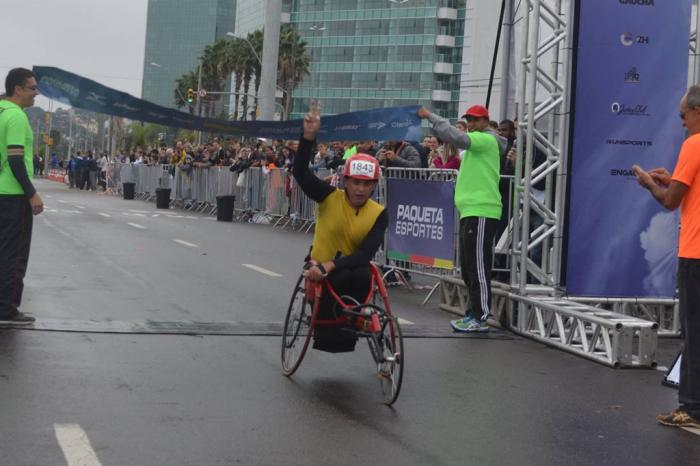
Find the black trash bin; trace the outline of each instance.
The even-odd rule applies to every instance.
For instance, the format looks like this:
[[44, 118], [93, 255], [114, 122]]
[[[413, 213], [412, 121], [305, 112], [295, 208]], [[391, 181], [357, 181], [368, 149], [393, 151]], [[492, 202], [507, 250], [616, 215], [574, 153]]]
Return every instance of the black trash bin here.
[[222, 196], [217, 196], [217, 221], [224, 221], [231, 222], [233, 219], [234, 206], [235, 196], [231, 195], [224, 195]]
[[123, 199], [128, 200], [132, 200], [134, 199], [135, 191], [135, 183], [133, 182], [124, 182], [123, 185]]
[[156, 188], [156, 207], [160, 209], [169, 209], [170, 200], [171, 188]]

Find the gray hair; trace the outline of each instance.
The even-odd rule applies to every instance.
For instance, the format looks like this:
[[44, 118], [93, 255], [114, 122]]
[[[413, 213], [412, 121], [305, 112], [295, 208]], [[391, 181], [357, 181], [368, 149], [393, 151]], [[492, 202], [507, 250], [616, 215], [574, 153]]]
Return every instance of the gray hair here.
[[688, 108], [700, 107], [700, 85], [692, 85], [688, 90], [686, 94], [686, 103]]

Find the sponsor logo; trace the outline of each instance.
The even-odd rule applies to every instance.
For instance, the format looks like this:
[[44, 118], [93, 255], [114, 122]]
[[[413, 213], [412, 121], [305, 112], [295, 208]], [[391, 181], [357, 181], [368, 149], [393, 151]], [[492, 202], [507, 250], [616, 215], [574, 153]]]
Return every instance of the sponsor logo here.
[[606, 140], [606, 144], [611, 145], [627, 145], [645, 147], [652, 147], [652, 141], [640, 140], [618, 139], [614, 138], [610, 138]]
[[620, 4], [636, 6], [655, 6], [654, 4], [654, 0], [619, 0]]
[[649, 116], [651, 115], [647, 112], [648, 106], [639, 104], [634, 106], [630, 106], [616, 102], [611, 104], [611, 111], [617, 115], [624, 116]]
[[397, 213], [395, 225], [393, 226], [396, 235], [401, 236], [410, 236], [415, 238], [441, 241], [445, 238], [444, 225], [444, 209], [440, 207], [434, 207], [403, 204], [399, 204], [397, 208]]
[[627, 83], [639, 83], [640, 81], [640, 75], [636, 67], [634, 67], [624, 74], [624, 81]]
[[643, 45], [649, 44], [649, 36], [642, 35], [638, 35], [631, 32], [623, 32], [620, 36], [620, 40], [623, 46], [630, 46], [634, 44], [638, 44]]
[[631, 169], [624, 169], [614, 168], [610, 170], [610, 174], [611, 176], [624, 177], [634, 177], [635, 175], [633, 170]]

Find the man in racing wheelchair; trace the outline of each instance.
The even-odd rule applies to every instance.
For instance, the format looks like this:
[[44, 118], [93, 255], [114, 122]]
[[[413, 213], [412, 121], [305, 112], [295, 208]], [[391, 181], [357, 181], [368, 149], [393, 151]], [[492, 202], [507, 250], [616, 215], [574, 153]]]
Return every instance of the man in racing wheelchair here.
[[[372, 156], [365, 154], [356, 154], [346, 160], [344, 171], [344, 190], [334, 187], [314, 175], [308, 167], [320, 127], [320, 112], [312, 110], [305, 117], [303, 123], [303, 133], [293, 165], [293, 175], [305, 194], [318, 203], [315, 231], [309, 262], [304, 273], [305, 278], [314, 281], [327, 280], [339, 296], [349, 297], [361, 304], [368, 294], [371, 281], [369, 264], [383, 240], [388, 223], [388, 215], [385, 208], [370, 198], [379, 180], [380, 172], [378, 161]], [[333, 353], [353, 351], [357, 338], [354, 333], [334, 326], [316, 326], [314, 330], [314, 341], [313, 348]], [[329, 292], [322, 292], [318, 319], [335, 319], [337, 304]]]

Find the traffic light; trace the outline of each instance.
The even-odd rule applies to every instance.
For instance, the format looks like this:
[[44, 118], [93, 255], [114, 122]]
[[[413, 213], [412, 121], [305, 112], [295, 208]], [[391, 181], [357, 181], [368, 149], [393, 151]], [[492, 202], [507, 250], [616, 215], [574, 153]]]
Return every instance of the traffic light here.
[[194, 95], [194, 91], [192, 88], [188, 88], [186, 94], [186, 101], [191, 104], [193, 101]]

